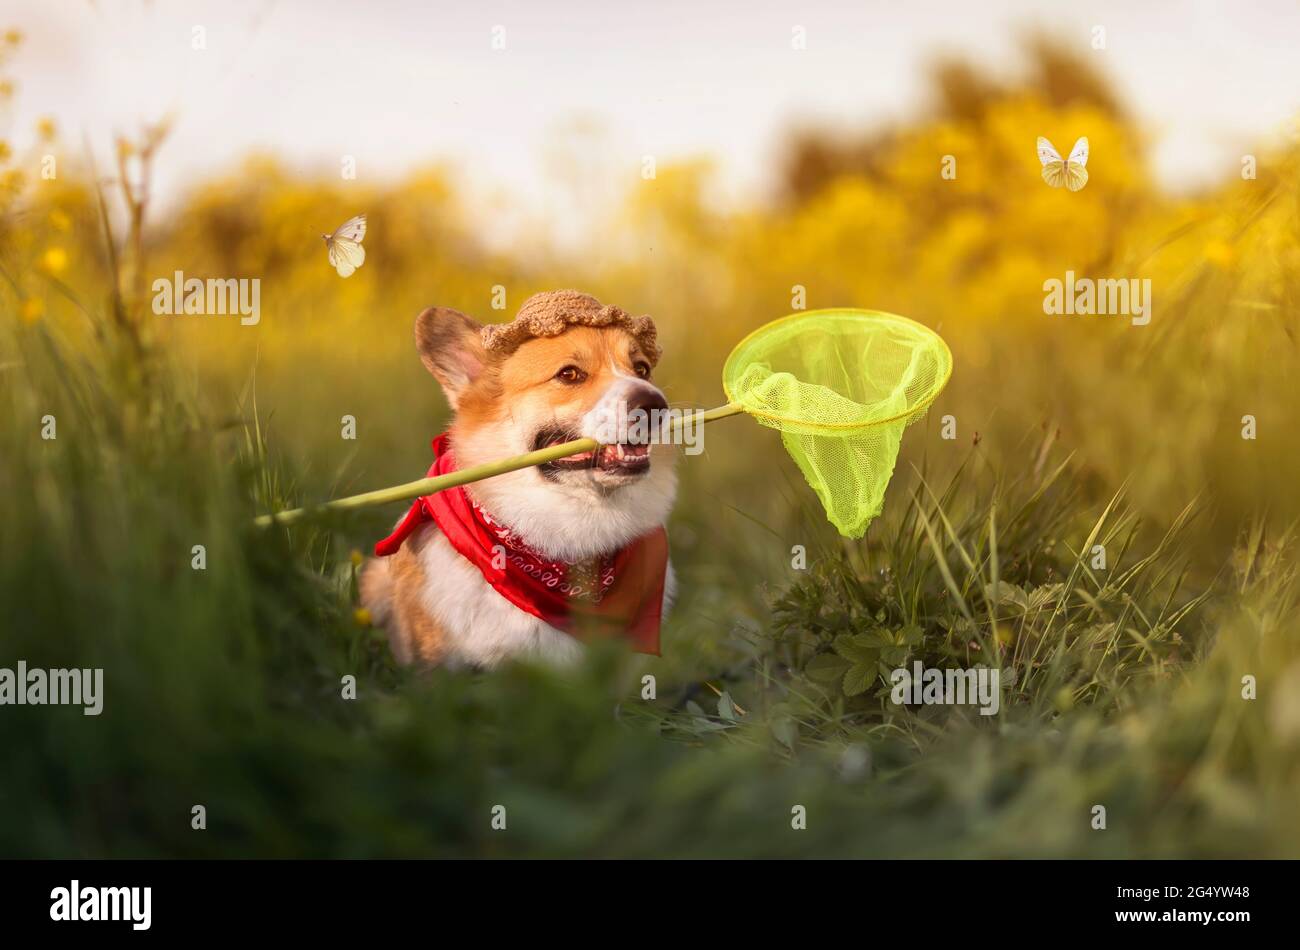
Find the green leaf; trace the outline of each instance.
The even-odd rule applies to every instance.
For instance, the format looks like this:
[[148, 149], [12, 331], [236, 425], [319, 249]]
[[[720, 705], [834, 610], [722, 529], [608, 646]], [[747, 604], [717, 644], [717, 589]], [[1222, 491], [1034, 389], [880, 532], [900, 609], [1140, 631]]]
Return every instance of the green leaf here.
[[773, 719], [770, 725], [771, 731], [778, 742], [787, 748], [793, 750], [798, 737], [798, 729], [794, 720], [788, 716]]
[[852, 663], [861, 664], [873, 659], [879, 645], [876, 636], [870, 633], [851, 634], [843, 634], [836, 637], [833, 643], [833, 647], [836, 653]]
[[823, 653], [812, 658], [804, 668], [805, 675], [816, 681], [829, 684], [839, 680], [850, 665], [847, 661], [832, 653]]
[[856, 696], [866, 691], [875, 680], [877, 674], [875, 662], [869, 665], [863, 664], [855, 665], [845, 674], [843, 688], [846, 696]]
[[855, 638], [856, 643], [866, 648], [877, 649], [896, 645], [893, 636], [889, 631], [882, 629], [875, 629], [858, 634]]
[[1041, 608], [1056, 601], [1061, 595], [1064, 590], [1064, 584], [1043, 585], [1029, 592], [1026, 610], [1033, 610]]
[[722, 719], [733, 722], [737, 720], [732, 700], [728, 692], [724, 691], [718, 700], [717, 704], [718, 716]]
[[903, 644], [911, 646], [918, 644], [924, 639], [924, 631], [920, 626], [914, 625], [910, 625], [901, 629], [898, 633], [899, 641]]
[[[1028, 598], [1024, 590], [1017, 585], [1003, 580], [997, 585], [998, 605], [1010, 604], [1023, 610], [1028, 608]], [[986, 597], [991, 599], [993, 595], [993, 585], [987, 585], [985, 589]]]
[[893, 646], [880, 651], [880, 660], [882, 664], [886, 665], [891, 669], [896, 668], [904, 664], [908, 657], [910, 652], [908, 648], [904, 646]]

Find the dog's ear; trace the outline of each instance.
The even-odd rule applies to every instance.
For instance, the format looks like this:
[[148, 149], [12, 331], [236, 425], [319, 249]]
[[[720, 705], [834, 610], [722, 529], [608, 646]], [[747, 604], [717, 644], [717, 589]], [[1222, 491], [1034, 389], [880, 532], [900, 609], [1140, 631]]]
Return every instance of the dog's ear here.
[[486, 354], [482, 340], [482, 325], [469, 316], [450, 308], [431, 307], [420, 313], [415, 322], [415, 337], [417, 349], [424, 365], [440, 384], [453, 408], [457, 406], [461, 394], [483, 370], [486, 362]]

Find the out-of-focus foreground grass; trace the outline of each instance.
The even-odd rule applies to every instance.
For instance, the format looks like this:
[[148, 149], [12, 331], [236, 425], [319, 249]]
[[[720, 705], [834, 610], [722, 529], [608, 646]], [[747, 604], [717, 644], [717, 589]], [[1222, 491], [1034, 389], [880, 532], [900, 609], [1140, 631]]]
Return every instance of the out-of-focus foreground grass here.
[[[1295, 298], [1300, 289], [1295, 154], [1259, 152], [1259, 175], [1185, 201], [1167, 198], [1148, 174], [1140, 134], [1104, 83], [1047, 43], [1037, 44], [1024, 83], [1003, 88], [956, 62], [938, 67], [934, 113], [854, 141], [810, 132], [791, 144], [779, 201], [743, 212], [715, 210], [704, 161], [633, 178], [625, 202], [594, 218], [588, 247], [557, 249], [540, 219], [526, 245], [490, 251], [480, 238], [489, 210], [463, 205], [452, 170], [436, 168], [388, 186], [307, 178], [262, 157], [197, 190], [182, 210], [108, 246], [91, 174], [47, 127], [42, 149], [61, 156], [56, 180], [33, 177], [39, 158], [8, 155], [0, 230], [0, 396], [3, 400], [0, 665], [104, 667], [105, 713], [94, 719], [73, 708], [5, 707], [0, 715], [0, 852], [9, 855], [1300, 855], [1300, 653], [1293, 525], [1297, 507]], [[684, 591], [657, 661], [597, 649], [583, 670], [418, 675], [395, 668], [380, 635], [356, 619], [353, 550], [366, 548], [398, 513], [387, 509], [273, 533], [250, 528], [252, 514], [420, 476], [446, 409], [412, 351], [411, 320], [431, 302], [505, 320], [531, 291], [572, 285], [657, 319], [666, 353], [659, 379], [678, 404], [716, 405], [724, 355], [747, 330], [789, 311], [796, 284], [812, 306], [857, 305], [901, 312], [940, 329], [953, 348], [957, 372], [927, 420], [909, 431], [884, 514], [860, 544], [837, 539], [772, 433], [741, 418], [710, 427], [704, 456], [682, 460], [683, 488], [669, 531]], [[890, 705], [881, 674], [919, 659], [930, 665], [995, 665], [1004, 670], [1001, 712]], [[140, 282], [178, 270], [190, 277], [260, 277], [262, 319], [154, 316]], [[1043, 314], [1043, 281], [1066, 274], [1152, 280], [1152, 322]], [[1032, 145], [1040, 133], [1064, 149], [1081, 133], [1092, 139], [1091, 183], [1077, 195], [1043, 185]], [[326, 265], [318, 233], [367, 211], [367, 264], [345, 282]], [[490, 808], [507, 806], [508, 831], [492, 831]], [[343, 675], [357, 676], [359, 699], [340, 699]], [[343, 414], [357, 418], [357, 440], [339, 438]], [[209, 829], [190, 830], [191, 806], [202, 804]], [[207, 570], [191, 570], [193, 545], [206, 546]], [[495, 286], [506, 288], [507, 313], [490, 310]], [[791, 830], [793, 806], [807, 808], [807, 830]], [[657, 676], [657, 698], [642, 698], [643, 674]], [[940, 177], [943, 155], [956, 156], [957, 178]], [[956, 418], [957, 440], [940, 438], [944, 415]], [[1241, 438], [1244, 415], [1255, 417], [1259, 438]], [[807, 548], [807, 570], [792, 567], [793, 546]]]

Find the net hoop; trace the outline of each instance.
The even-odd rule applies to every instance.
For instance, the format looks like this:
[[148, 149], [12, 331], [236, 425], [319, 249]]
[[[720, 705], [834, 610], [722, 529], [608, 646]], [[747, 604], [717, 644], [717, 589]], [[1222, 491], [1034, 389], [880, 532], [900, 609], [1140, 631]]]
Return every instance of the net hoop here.
[[[746, 414], [775, 423], [828, 432], [843, 432], [862, 431], [893, 424], [919, 416], [937, 399], [949, 382], [953, 368], [952, 353], [946, 342], [932, 329], [912, 319], [884, 311], [853, 308], [823, 308], [789, 315], [763, 324], [746, 335], [730, 352], [723, 368], [723, 388], [729, 402], [742, 408]], [[847, 318], [876, 323], [891, 323], [938, 345], [943, 355], [945, 367], [942, 377], [937, 380], [925, 397], [902, 412], [883, 419], [874, 419], [869, 422], [837, 423], [812, 422], [751, 407], [740, 394], [733, 392], [730, 382], [734, 365], [755, 339], [777, 327], [801, 321], [827, 318]]]

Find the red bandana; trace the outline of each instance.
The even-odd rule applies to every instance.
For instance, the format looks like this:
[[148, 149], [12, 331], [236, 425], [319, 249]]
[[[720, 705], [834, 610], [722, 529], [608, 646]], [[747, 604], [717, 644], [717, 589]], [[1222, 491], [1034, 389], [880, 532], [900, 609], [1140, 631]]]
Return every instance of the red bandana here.
[[[551, 560], [533, 550], [508, 527], [497, 522], [470, 499], [462, 486], [419, 498], [393, 533], [375, 545], [376, 557], [396, 554], [405, 538], [432, 519], [453, 547], [480, 571], [485, 579], [504, 597], [519, 608], [566, 632], [596, 630], [623, 633], [636, 651], [659, 656], [659, 636], [668, 553], [666, 533], [662, 525], [609, 556], [580, 564]], [[441, 475], [456, 470], [445, 433], [432, 442], [435, 460], [427, 476]]]

